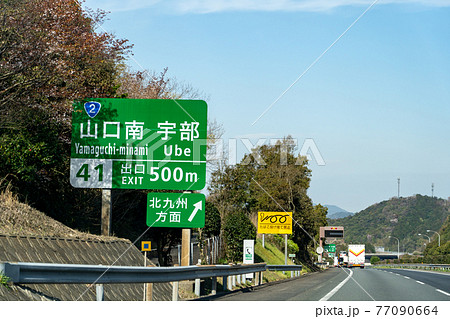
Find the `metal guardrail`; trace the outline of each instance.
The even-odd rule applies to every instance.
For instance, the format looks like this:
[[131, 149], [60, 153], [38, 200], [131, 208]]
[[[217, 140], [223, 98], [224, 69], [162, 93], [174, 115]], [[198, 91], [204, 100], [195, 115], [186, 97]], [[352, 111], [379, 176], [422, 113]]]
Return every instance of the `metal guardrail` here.
[[450, 265], [446, 264], [430, 264], [432, 265], [428, 265], [428, 266], [436, 268], [449, 269], [450, 269]]
[[224, 290], [232, 290], [235, 285], [246, 282], [244, 274], [255, 273], [255, 285], [259, 286], [262, 282], [262, 273], [267, 270], [291, 271], [291, 277], [300, 275], [302, 265], [268, 265], [264, 263], [229, 265], [201, 265], [177, 267], [137, 267], [67, 264], [33, 263], [7, 263], [0, 263], [0, 272], [9, 278], [14, 284], [97, 284], [97, 300], [104, 300], [103, 284], [126, 283], [150, 283], [173, 282], [173, 294], [172, 300], [178, 300], [178, 281], [195, 280], [195, 294], [200, 297], [200, 278], [212, 278], [211, 294], [216, 294], [217, 284], [217, 277], [223, 277], [222, 284]]
[[415, 269], [434, 270], [438, 270], [450, 271], [450, 265], [448, 264], [379, 264], [375, 265], [371, 265], [376, 267], [397, 268], [404, 268]]
[[123, 283], [151, 283], [170, 282], [196, 279], [201, 278], [239, 275], [249, 273], [262, 272], [266, 270], [266, 263], [253, 264], [200, 266], [168, 267], [139, 267], [88, 265], [53, 264], [37, 263], [20, 263], [4, 263], [0, 264], [0, 271], [10, 278], [13, 283], [24, 284], [86, 284], [95, 283], [100, 284]]

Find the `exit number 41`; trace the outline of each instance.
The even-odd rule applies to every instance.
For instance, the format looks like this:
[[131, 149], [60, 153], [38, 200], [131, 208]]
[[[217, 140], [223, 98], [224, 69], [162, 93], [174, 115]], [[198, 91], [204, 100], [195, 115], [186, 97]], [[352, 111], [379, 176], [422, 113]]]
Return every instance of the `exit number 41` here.
[[71, 159], [70, 172], [70, 181], [72, 186], [82, 188], [112, 188], [112, 160], [98, 159]]

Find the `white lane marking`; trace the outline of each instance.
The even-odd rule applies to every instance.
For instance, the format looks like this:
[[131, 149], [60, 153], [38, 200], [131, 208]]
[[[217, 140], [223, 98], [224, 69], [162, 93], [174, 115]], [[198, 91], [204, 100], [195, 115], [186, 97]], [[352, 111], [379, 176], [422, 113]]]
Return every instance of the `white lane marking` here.
[[410, 279], [410, 277], [404, 276], [403, 275], [404, 278], [409, 279]]
[[418, 281], [416, 280], [417, 283], [424, 285], [424, 283], [420, 281]]
[[330, 299], [352, 276], [353, 274], [353, 272], [350, 268], [349, 271], [349, 275], [338, 285], [326, 295], [318, 301], [326, 301]]
[[450, 293], [448, 293], [439, 289], [436, 289], [436, 291], [437, 291], [448, 296], [450, 296]]

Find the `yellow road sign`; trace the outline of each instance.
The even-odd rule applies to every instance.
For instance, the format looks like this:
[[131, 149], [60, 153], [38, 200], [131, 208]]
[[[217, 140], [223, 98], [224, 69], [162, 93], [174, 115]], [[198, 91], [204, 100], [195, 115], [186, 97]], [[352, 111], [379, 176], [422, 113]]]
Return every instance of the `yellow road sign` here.
[[258, 212], [258, 233], [263, 234], [292, 234], [292, 212]]
[[151, 251], [151, 241], [142, 241], [141, 244], [141, 251]]

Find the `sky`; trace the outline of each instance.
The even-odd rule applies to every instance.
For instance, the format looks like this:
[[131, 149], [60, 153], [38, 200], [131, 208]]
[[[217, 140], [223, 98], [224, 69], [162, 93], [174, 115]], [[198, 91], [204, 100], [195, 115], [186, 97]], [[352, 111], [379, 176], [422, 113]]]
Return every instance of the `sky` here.
[[231, 146], [232, 162], [239, 162], [250, 146], [265, 143], [291, 135], [297, 142], [297, 152], [309, 156], [309, 166], [312, 171], [311, 184], [308, 194], [315, 203], [336, 205], [351, 212], [358, 212], [373, 204], [397, 196], [400, 177], [400, 196], [430, 195], [433, 183], [435, 196], [447, 199], [450, 195], [450, 0], [316, 0], [183, 0], [148, 1], [86, 0], [82, 6], [109, 11], [108, 19], [99, 29], [115, 34], [119, 38], [128, 39], [133, 45], [133, 55], [127, 62], [132, 69], [160, 72], [167, 67], [168, 75], [199, 90], [208, 104], [208, 117], [222, 124], [225, 132], [223, 138], [227, 150]]

